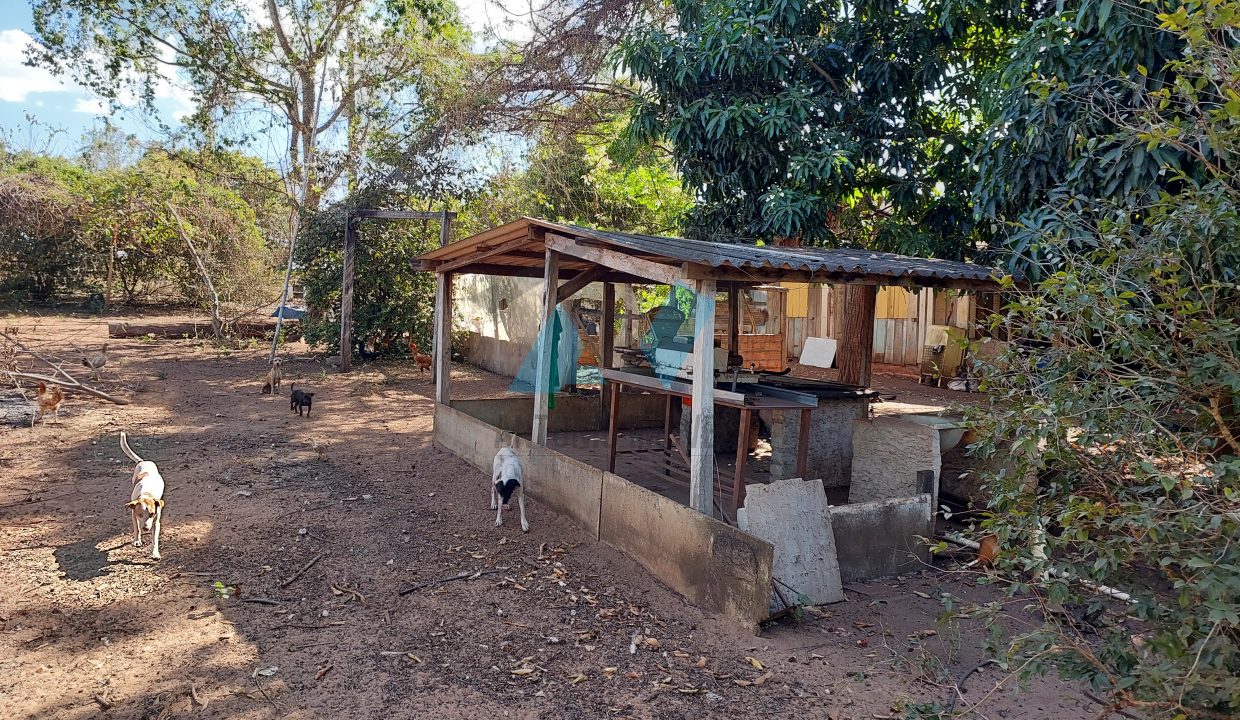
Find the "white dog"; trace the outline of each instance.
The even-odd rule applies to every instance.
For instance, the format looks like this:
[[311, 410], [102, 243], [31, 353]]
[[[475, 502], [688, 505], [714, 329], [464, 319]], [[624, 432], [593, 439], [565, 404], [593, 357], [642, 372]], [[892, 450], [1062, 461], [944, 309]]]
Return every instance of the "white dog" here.
[[491, 508], [497, 511], [495, 522], [497, 527], [502, 525], [502, 513], [509, 509], [512, 496], [516, 495], [520, 513], [521, 528], [523, 532], [529, 532], [529, 525], [525, 515], [523, 484], [523, 470], [518, 458], [512, 447], [515, 442], [515, 433], [509, 447], [501, 448], [496, 454], [493, 461], [493, 472], [491, 492]]
[[121, 432], [120, 441], [122, 449], [128, 457], [136, 463], [132, 477], [133, 487], [130, 501], [126, 505], [131, 511], [135, 547], [142, 547], [142, 534], [144, 529], [151, 530], [153, 535], [153, 545], [151, 557], [156, 560], [160, 559], [159, 545], [162, 510], [165, 504], [163, 498], [165, 483], [155, 463], [150, 461], [144, 461], [131, 450], [127, 443], [126, 433]]

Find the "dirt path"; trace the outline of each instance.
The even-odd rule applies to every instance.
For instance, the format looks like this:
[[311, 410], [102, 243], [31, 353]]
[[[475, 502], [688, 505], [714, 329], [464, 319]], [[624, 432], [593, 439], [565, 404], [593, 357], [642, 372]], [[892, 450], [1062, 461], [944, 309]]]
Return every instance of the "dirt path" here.
[[[529, 535], [512, 522], [493, 528], [483, 474], [431, 445], [431, 381], [405, 365], [367, 366], [350, 376], [328, 375], [306, 354], [285, 362], [285, 379], [317, 393], [311, 418], [288, 413], [287, 398], [260, 395], [264, 348], [225, 351], [197, 341], [115, 341], [100, 385], [134, 400], [124, 407], [71, 395], [57, 420], [35, 427], [0, 427], [0, 584], [0, 700], [5, 718], [415, 718], [646, 718], [787, 716], [822, 718], [904, 717], [907, 706], [951, 700], [949, 683], [980, 662], [982, 628], [936, 626], [942, 592], [965, 600], [991, 597], [968, 578], [941, 572], [854, 588], [848, 600], [754, 638], [689, 605], [623, 556], [533, 503]], [[160, 563], [126, 542], [130, 466], [116, 440], [123, 428], [140, 456], [157, 461], [169, 483]], [[1071, 687], [1045, 680], [1018, 696], [1006, 685], [989, 696], [984, 716], [1006, 718], [1091, 717], [1095, 710]], [[73, 345], [95, 347], [106, 341], [106, 322], [89, 319], [9, 317], [28, 340], [73, 359]], [[966, 697], [980, 699], [1003, 676], [989, 667], [971, 676]], [[402, 589], [480, 570], [486, 574], [398, 594]], [[236, 591], [224, 598], [213, 583]]]

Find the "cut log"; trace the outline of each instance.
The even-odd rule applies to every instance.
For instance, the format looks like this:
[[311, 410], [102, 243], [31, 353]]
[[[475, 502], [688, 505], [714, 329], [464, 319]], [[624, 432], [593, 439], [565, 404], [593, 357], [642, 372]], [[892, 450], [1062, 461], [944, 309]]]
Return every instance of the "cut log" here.
[[[149, 336], [164, 339], [180, 339], [184, 337], [207, 337], [212, 335], [212, 326], [209, 320], [202, 322], [112, 322], [108, 324], [109, 338], [129, 338]], [[277, 322], [276, 317], [236, 321], [230, 328], [232, 336], [244, 338], [265, 338], [276, 330]], [[286, 319], [284, 332], [286, 341], [296, 341], [302, 336], [296, 320]]]

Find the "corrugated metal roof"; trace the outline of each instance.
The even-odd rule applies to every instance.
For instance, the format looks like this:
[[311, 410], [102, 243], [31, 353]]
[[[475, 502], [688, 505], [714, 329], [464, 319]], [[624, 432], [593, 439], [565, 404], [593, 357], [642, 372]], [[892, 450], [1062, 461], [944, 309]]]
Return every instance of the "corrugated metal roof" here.
[[[523, 219], [452, 244], [421, 256], [425, 267], [432, 269], [439, 263], [467, 257], [472, 251], [470, 245], [485, 248], [485, 243], [498, 235], [510, 237], [523, 229], [527, 232], [537, 229], [581, 240], [645, 259], [679, 266], [685, 263], [741, 273], [753, 273], [756, 279], [768, 280], [781, 273], [807, 273], [825, 282], [850, 279], [890, 284], [923, 284], [941, 286], [974, 286], [992, 284], [995, 270], [977, 264], [914, 257], [859, 249], [736, 245], [670, 237], [608, 231], [561, 224], [533, 218]], [[493, 257], [485, 262], [494, 263], [498, 260]], [[458, 271], [468, 272], [467, 266]]]

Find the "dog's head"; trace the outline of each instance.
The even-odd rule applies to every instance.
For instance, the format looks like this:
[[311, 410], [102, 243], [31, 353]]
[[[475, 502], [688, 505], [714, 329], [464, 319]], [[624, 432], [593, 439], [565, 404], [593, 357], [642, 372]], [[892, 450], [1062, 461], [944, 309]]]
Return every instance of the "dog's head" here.
[[165, 501], [161, 499], [156, 499], [148, 495], [144, 495], [136, 499], [126, 503], [126, 507], [132, 510], [141, 510], [145, 516], [155, 516], [157, 509], [161, 509], [165, 506]]
[[508, 510], [512, 497], [520, 486], [520, 482], [515, 478], [511, 478], [494, 483], [497, 493], [501, 496], [503, 510]]

